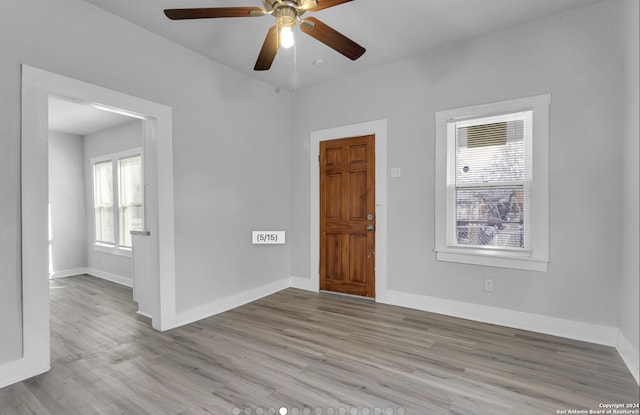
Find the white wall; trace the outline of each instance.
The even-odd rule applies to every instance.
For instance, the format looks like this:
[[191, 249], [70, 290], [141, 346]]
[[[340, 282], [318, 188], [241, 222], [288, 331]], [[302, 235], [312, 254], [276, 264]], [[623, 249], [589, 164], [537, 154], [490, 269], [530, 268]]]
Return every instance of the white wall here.
[[[402, 178], [388, 178], [388, 288], [396, 291], [515, 311], [613, 328], [617, 327], [621, 240], [620, 203], [622, 173], [619, 167], [622, 148], [622, 85], [619, 80], [622, 55], [620, 22], [622, 15], [619, 1], [609, 1], [559, 16], [534, 22], [387, 65], [367, 72], [298, 90], [292, 100], [292, 186], [292, 235], [291, 274], [298, 277], [309, 278], [309, 223], [316, 218], [309, 218], [309, 136], [312, 131], [384, 118], [388, 120], [388, 167], [402, 167]], [[440, 110], [536, 95], [552, 93], [550, 121], [550, 261], [548, 273], [531, 272], [438, 262], [434, 252], [434, 112]], [[483, 292], [483, 278], [494, 279], [494, 293]]]
[[640, 174], [639, 169], [640, 139], [639, 116], [640, 112], [639, 101], [639, 62], [640, 58], [639, 29], [640, 3], [636, 0], [625, 0], [626, 29], [623, 33], [625, 49], [624, 70], [624, 114], [625, 118], [622, 163], [623, 181], [621, 201], [623, 207], [622, 218], [623, 222], [622, 245], [622, 277], [621, 290], [618, 299], [620, 307], [620, 327], [623, 345], [627, 344], [628, 351], [627, 356], [623, 356], [630, 366], [635, 367], [636, 381], [640, 382], [639, 378], [640, 324], [640, 277], [639, 254], [640, 250], [639, 235], [639, 209]]
[[93, 173], [91, 159], [95, 157], [107, 155], [132, 149], [143, 147], [143, 139], [142, 120], [133, 119], [127, 123], [103, 130], [84, 136], [84, 150], [83, 171], [85, 187], [84, 192], [86, 196], [84, 201], [87, 214], [85, 223], [87, 247], [86, 251], [87, 265], [91, 271], [97, 271], [96, 276], [105, 275], [113, 276], [117, 281], [123, 281], [131, 285], [133, 268], [131, 257], [111, 254], [106, 252], [96, 251], [94, 246], [95, 236], [95, 226], [93, 214]]
[[176, 299], [178, 312], [202, 307], [253, 288], [268, 285], [288, 277], [289, 245], [276, 247], [253, 247], [250, 242], [251, 229], [289, 229], [289, 97], [287, 93], [276, 94], [272, 87], [237, 73], [80, 0], [7, 0], [0, 16], [0, 130], [0, 234], [0, 285], [0, 363], [16, 359], [21, 356], [20, 327], [20, 166], [20, 65], [25, 64], [88, 82], [172, 107], [174, 160], [176, 258]]
[[87, 267], [86, 249], [85, 214], [85, 186], [82, 136], [57, 132], [49, 132], [49, 194], [51, 218], [51, 258], [53, 275], [68, 275], [67, 271], [71, 271]]

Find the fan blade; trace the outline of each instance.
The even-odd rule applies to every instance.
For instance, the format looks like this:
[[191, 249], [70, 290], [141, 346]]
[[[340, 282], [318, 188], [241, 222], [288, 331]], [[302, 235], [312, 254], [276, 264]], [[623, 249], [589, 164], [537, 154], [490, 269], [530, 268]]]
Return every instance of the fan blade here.
[[352, 60], [356, 60], [365, 53], [366, 49], [350, 39], [313, 17], [309, 17], [300, 24], [300, 29], [304, 32]]
[[263, 9], [256, 7], [223, 7], [221, 8], [197, 8], [175, 9], [165, 9], [164, 12], [167, 17], [173, 20], [193, 19], [212, 18], [245, 17], [255, 17], [264, 15], [266, 13]]
[[318, 5], [315, 7], [308, 10], [313, 11], [317, 11], [336, 6], [345, 3], [352, 1], [353, 0], [317, 0]]
[[270, 69], [271, 65], [274, 60], [277, 53], [279, 47], [278, 40], [278, 36], [277, 25], [273, 25], [268, 31], [253, 70], [258, 71], [262, 71]]

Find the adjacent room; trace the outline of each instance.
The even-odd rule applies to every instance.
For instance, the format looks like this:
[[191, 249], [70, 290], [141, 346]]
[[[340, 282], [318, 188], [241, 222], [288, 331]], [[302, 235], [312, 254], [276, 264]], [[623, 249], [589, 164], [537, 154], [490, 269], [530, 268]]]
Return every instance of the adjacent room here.
[[191, 1], [9, 0], [0, 19], [0, 189], [3, 195], [0, 205], [0, 414], [487, 414], [640, 413], [639, 120], [639, 4], [637, 0], [447, 0], [376, 2], [361, 0], [242, 0]]
[[[132, 274], [133, 267], [131, 252], [132, 244], [130, 230], [142, 230], [142, 156], [141, 152], [143, 136], [141, 120], [126, 116], [59, 99], [50, 98], [48, 115], [49, 145], [49, 222], [50, 226], [49, 249], [49, 278], [60, 278], [86, 273], [129, 286], [133, 285]], [[122, 204], [119, 213], [117, 226], [113, 221], [113, 208]], [[125, 213], [126, 208], [134, 214]], [[116, 203], [112, 201], [118, 196]]]

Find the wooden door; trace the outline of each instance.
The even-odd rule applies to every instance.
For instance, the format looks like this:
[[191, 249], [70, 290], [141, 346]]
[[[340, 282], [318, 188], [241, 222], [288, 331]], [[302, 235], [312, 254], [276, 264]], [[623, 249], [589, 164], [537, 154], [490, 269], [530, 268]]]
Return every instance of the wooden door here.
[[326, 141], [320, 142], [320, 270], [320, 289], [342, 293], [373, 298], [375, 297], [375, 277], [374, 273], [375, 257], [375, 136], [364, 136]]

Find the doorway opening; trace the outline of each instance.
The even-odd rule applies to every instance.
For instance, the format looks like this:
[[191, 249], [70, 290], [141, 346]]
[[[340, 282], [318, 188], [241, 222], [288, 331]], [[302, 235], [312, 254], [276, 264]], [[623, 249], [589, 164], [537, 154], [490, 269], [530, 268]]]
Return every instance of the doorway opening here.
[[143, 124], [143, 148], [146, 159], [144, 166], [145, 174], [146, 228], [149, 232], [151, 250], [150, 263], [153, 270], [153, 305], [151, 314], [153, 327], [160, 330], [167, 330], [175, 326], [175, 272], [173, 178], [172, 120], [171, 108], [136, 97], [39, 69], [23, 65], [22, 72], [21, 205], [21, 224], [23, 354], [23, 358], [14, 365], [14, 378], [26, 377], [49, 370], [50, 356], [49, 322], [48, 237], [48, 117], [49, 97], [53, 96], [141, 119]]
[[[133, 287], [133, 249], [130, 230], [143, 230], [144, 218], [143, 143], [143, 119], [94, 107], [86, 103], [79, 103], [51, 96], [48, 101], [49, 223], [49, 275], [50, 279], [86, 274], [128, 286]], [[96, 167], [104, 167], [100, 176]], [[112, 173], [104, 178], [104, 169]], [[94, 166], [95, 160], [102, 162]]]

